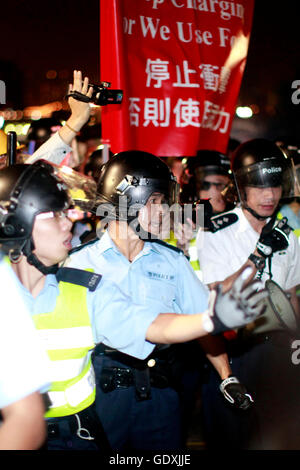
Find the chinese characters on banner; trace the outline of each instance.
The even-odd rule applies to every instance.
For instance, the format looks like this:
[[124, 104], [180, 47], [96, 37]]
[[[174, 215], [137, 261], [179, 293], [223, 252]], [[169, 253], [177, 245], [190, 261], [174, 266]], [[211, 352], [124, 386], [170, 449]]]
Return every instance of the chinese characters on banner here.
[[102, 137], [110, 140], [112, 152], [134, 149], [151, 152], [159, 156], [195, 156], [198, 149], [211, 149], [226, 152], [233, 117], [246, 61], [253, 15], [254, 0], [223, 1], [219, 0], [100, 0], [100, 64], [101, 80], [111, 82], [111, 87], [124, 90], [124, 97], [121, 105], [111, 105], [102, 108]]

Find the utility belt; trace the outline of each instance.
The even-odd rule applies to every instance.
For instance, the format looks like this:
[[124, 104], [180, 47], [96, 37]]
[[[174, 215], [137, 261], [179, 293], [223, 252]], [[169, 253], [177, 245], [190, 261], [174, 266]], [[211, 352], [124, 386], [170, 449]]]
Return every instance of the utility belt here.
[[101, 451], [106, 452], [112, 451], [101, 423], [96, 413], [94, 405], [93, 405], [75, 414], [56, 418], [49, 418], [46, 420], [47, 424], [47, 440], [62, 439], [68, 434], [79, 437], [84, 440], [94, 441], [94, 442]]
[[113, 361], [117, 361], [121, 365], [108, 365], [104, 363], [101, 372], [100, 379], [98, 376], [98, 383], [104, 393], [107, 393], [117, 389], [125, 389], [134, 386], [136, 394], [136, 400], [141, 401], [151, 399], [151, 387], [162, 389], [170, 387], [176, 389], [177, 387], [176, 380], [172, 372], [172, 368], [168, 359], [169, 348], [154, 352], [144, 360], [140, 360], [111, 348], [102, 343], [97, 345], [93, 353], [94, 357], [104, 356], [108, 357]]

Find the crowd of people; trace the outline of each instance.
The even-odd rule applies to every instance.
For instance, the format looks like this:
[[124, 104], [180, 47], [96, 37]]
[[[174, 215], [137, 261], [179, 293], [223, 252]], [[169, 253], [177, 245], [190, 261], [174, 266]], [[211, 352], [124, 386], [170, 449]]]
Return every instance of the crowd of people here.
[[[2, 300], [8, 307], [3, 313], [0, 346], [7, 361], [0, 369], [0, 405], [2, 416], [0, 431], [0, 449], [79, 450], [98, 450], [105, 455], [115, 451], [177, 451], [186, 449], [187, 430], [197, 396], [200, 392], [206, 449], [300, 449], [299, 426], [295, 418], [299, 409], [298, 388], [300, 371], [292, 361], [294, 342], [299, 336], [299, 300], [297, 289], [300, 284], [299, 203], [299, 149], [294, 141], [258, 139], [235, 144], [234, 153], [200, 149], [195, 157], [163, 159], [136, 148], [104, 156], [102, 149], [78, 153], [80, 133], [89, 120], [91, 89], [80, 71], [74, 71], [74, 79], [69, 91], [70, 114], [66, 122], [43, 135], [31, 132], [29, 142], [35, 141], [33, 153], [17, 152], [17, 162], [9, 166], [3, 163], [0, 172], [0, 225]], [[189, 205], [193, 215], [204, 206], [201, 222], [196, 218], [178, 219]], [[71, 93], [88, 98], [82, 101]], [[0, 151], [5, 159], [5, 146]]]

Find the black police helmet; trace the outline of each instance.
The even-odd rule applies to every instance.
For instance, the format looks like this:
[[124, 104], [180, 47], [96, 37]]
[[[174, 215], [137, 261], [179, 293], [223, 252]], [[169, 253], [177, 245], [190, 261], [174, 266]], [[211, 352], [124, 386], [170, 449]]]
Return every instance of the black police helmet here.
[[57, 180], [53, 174], [53, 167], [45, 162], [39, 161], [32, 165], [20, 164], [14, 165], [0, 171], [0, 242], [4, 247], [18, 249], [22, 250], [26, 241], [31, 239], [34, 222], [37, 215], [44, 212], [53, 211], [59, 211], [65, 209], [69, 204], [69, 198], [63, 184]]
[[188, 169], [190, 174], [193, 175], [199, 170], [203, 172], [203, 176], [211, 174], [217, 174], [229, 176], [230, 172], [230, 161], [228, 157], [224, 154], [220, 152], [212, 150], [198, 150], [196, 157], [191, 157], [188, 162]]
[[120, 209], [120, 197], [126, 197], [126, 201], [121, 203], [125, 209], [124, 218], [127, 219], [127, 212], [130, 207], [144, 206], [152, 193], [157, 192], [164, 194], [169, 205], [176, 202], [178, 187], [175, 177], [168, 166], [158, 157], [150, 153], [137, 150], [130, 150], [121, 152], [116, 154], [102, 167], [97, 189], [98, 195], [98, 203], [111, 203], [116, 209], [116, 215], [119, 220], [123, 219]]
[[267, 187], [282, 187], [282, 197], [289, 197], [293, 187], [293, 182], [291, 161], [287, 156], [274, 142], [261, 138], [251, 140], [244, 143], [239, 146], [234, 153], [232, 159], [232, 169], [239, 191], [243, 190], [246, 186], [262, 188]]

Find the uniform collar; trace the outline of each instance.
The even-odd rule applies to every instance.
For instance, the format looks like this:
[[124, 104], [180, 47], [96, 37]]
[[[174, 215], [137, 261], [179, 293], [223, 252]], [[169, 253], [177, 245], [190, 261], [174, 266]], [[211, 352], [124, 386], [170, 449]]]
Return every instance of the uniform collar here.
[[[111, 238], [107, 229], [102, 236], [99, 242], [98, 252], [101, 254], [111, 249], [118, 253], [120, 253], [119, 249], [117, 247]], [[159, 253], [159, 251], [155, 243], [156, 242], [151, 242], [145, 241], [144, 244], [143, 248], [140, 253], [141, 257], [142, 255], [146, 255], [151, 251], [155, 251], [153, 252]]]
[[[250, 226], [251, 230], [257, 234], [258, 233], [252, 226], [245, 215], [244, 211], [242, 208], [238, 208], [239, 212], [238, 214], [239, 216], [240, 223], [238, 231], [240, 232], [244, 232], [250, 229], [249, 228]], [[266, 225], [271, 219], [271, 217], [268, 217], [270, 218], [266, 219]]]

